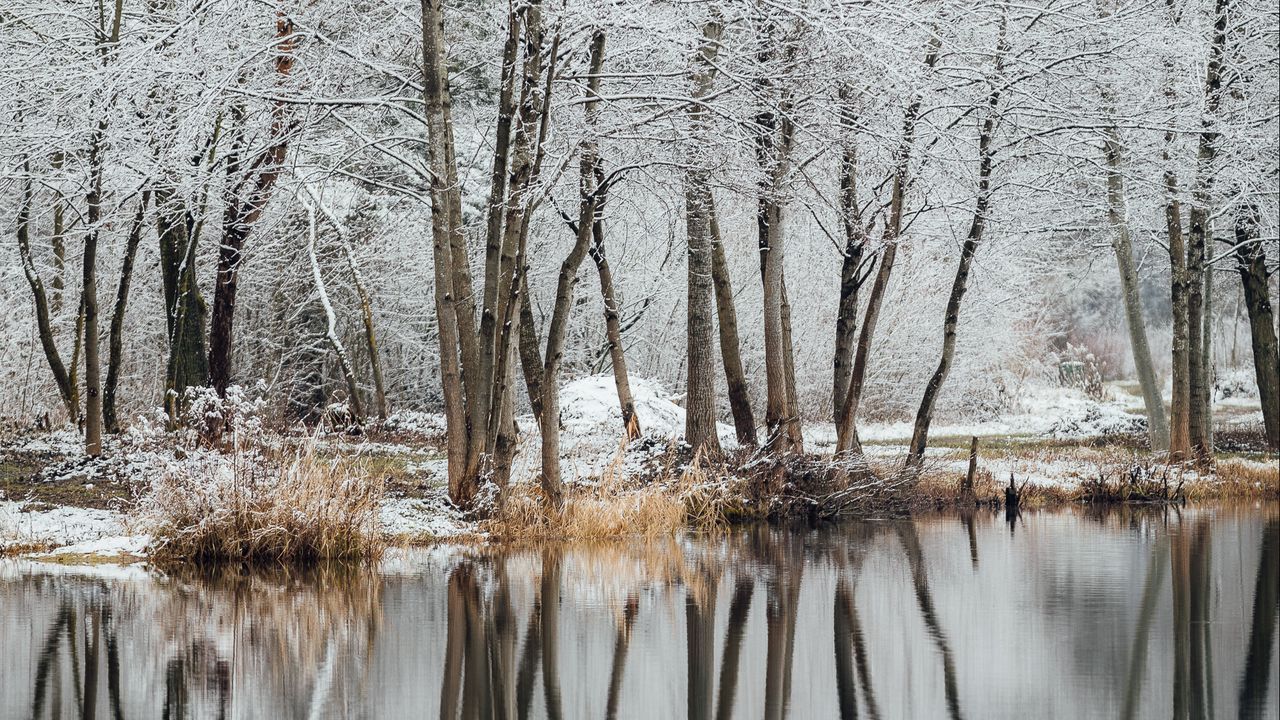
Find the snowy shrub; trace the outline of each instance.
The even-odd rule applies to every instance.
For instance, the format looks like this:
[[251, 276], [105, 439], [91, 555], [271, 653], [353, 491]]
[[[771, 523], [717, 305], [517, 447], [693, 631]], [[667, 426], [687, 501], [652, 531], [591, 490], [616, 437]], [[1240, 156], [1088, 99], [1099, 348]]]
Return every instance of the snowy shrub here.
[[345, 463], [319, 459], [310, 445], [274, 458], [255, 451], [236, 451], [228, 454], [206, 453], [173, 465], [153, 482], [151, 491], [139, 502], [139, 524], [154, 538], [150, 553], [161, 561], [302, 561], [379, 555], [381, 549], [379, 509], [383, 493], [382, 482]]

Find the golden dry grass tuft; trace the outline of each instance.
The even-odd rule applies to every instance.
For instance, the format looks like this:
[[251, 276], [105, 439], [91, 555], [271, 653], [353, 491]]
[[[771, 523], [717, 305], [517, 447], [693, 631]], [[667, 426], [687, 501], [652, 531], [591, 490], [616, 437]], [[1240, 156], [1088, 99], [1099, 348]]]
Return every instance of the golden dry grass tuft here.
[[179, 465], [158, 479], [139, 505], [140, 525], [154, 537], [149, 553], [155, 561], [238, 562], [268, 561], [295, 562], [380, 556], [383, 549], [379, 525], [379, 508], [383, 493], [382, 480], [370, 476], [357, 464], [316, 458], [313, 443], [271, 457], [241, 450]]
[[505, 541], [572, 539], [603, 539], [634, 535], [649, 537], [674, 533], [683, 526], [685, 516], [684, 507], [677, 496], [659, 485], [625, 488], [603, 483], [599, 485], [571, 485], [567, 487], [562, 508], [550, 508], [539, 485], [531, 481], [512, 484], [501, 510], [481, 524], [483, 528], [494, 539]]

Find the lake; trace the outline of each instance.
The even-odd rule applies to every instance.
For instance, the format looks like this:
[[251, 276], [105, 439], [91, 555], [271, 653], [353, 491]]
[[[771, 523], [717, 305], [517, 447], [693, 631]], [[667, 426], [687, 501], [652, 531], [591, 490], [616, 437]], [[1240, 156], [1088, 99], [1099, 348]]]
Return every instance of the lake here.
[[437, 548], [390, 551], [380, 566], [158, 573], [137, 566], [74, 568], [22, 560], [0, 561], [0, 718], [416, 718], [420, 717], [547, 718], [1277, 718], [1280, 713], [1277, 635], [1280, 576], [1280, 506], [1250, 505], [1195, 508], [1027, 511], [1009, 521], [1003, 513], [925, 515], [908, 520], [849, 521], [813, 529], [752, 528], [663, 539], [496, 550]]

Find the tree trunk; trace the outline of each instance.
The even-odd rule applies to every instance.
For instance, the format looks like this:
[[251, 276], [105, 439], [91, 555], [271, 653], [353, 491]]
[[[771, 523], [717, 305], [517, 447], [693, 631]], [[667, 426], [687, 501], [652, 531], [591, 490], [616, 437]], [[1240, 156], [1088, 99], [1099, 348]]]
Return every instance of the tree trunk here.
[[305, 185], [305, 189], [314, 204], [324, 215], [338, 236], [361, 308], [361, 313], [366, 349], [369, 357], [374, 384], [374, 411], [382, 421], [387, 418], [387, 410], [381, 360], [373, 313], [372, 299], [358, 266], [350, 239], [341, 223], [324, 204], [319, 196], [309, 185]]
[[[868, 361], [881, 306], [893, 269], [904, 210], [906, 186], [910, 169], [910, 158], [922, 99], [916, 95], [904, 113], [902, 136], [895, 157], [889, 213], [883, 231], [880, 264], [868, 300], [858, 341], [842, 416], [838, 418], [835, 454], [853, 452], [859, 455], [862, 451], [856, 428], [856, 416], [864, 386]], [[940, 39], [934, 35], [929, 42], [924, 60], [926, 68], [933, 68], [937, 61]]]
[[751, 407], [749, 390], [741, 358], [735, 303], [725, 250], [713, 197], [709, 209], [709, 226], [712, 244], [712, 274], [717, 312], [720, 347], [729, 400], [738, 444], [744, 447], [754, 447], [757, 443], [754, 415]]
[[96, 258], [100, 228], [103, 178], [104, 172], [102, 150], [107, 125], [105, 120], [100, 120], [90, 141], [89, 166], [91, 175], [90, 188], [86, 196], [86, 233], [83, 252], [82, 303], [84, 319], [85, 399], [85, 452], [90, 456], [100, 456], [103, 426], [99, 346]]
[[116, 400], [117, 390], [122, 362], [124, 321], [130, 290], [131, 279], [135, 256], [141, 238], [146, 208], [149, 201], [150, 191], [144, 190], [133, 222], [126, 240], [126, 245], [109, 333], [109, 348], [108, 369], [103, 392], [103, 419], [106, 432], [115, 434], [120, 431]]
[[460, 506], [469, 506], [478, 488], [476, 479], [466, 477], [467, 435], [467, 418], [459, 355], [460, 335], [468, 329], [460, 327], [455, 300], [452, 236], [460, 232], [455, 223], [461, 214], [452, 208], [461, 198], [456, 192], [457, 170], [450, 114], [451, 102], [445, 54], [442, 4], [440, 0], [422, 0], [423, 60], [423, 90], [428, 141], [427, 146], [431, 180], [434, 287], [438, 338], [440, 349], [440, 371], [446, 418], [448, 491], [451, 501]]
[[905, 467], [916, 473], [922, 464], [927, 444], [929, 430], [937, 400], [952, 364], [958, 329], [960, 307], [968, 286], [968, 279], [973, 260], [984, 233], [992, 194], [991, 177], [994, 151], [992, 146], [1000, 93], [1000, 83], [1003, 79], [1003, 59], [1005, 51], [1005, 26], [1002, 18], [997, 49], [992, 89], [987, 100], [986, 113], [981, 125], [978, 146], [979, 166], [977, 195], [970, 227], [962, 246], [960, 259], [944, 315], [943, 346], [938, 366], [926, 386], [916, 417]]
[[1165, 210], [1167, 239], [1171, 270], [1171, 287], [1172, 335], [1171, 354], [1172, 368], [1171, 377], [1172, 390], [1170, 412], [1170, 460], [1182, 461], [1191, 452], [1188, 422], [1190, 398], [1188, 343], [1188, 290], [1187, 253], [1182, 231], [1182, 214], [1177, 192], [1177, 179], [1170, 163], [1169, 146], [1173, 139], [1173, 131], [1166, 131], [1164, 148], [1166, 205]]
[[49, 365], [69, 420], [74, 424], [78, 421], [79, 409], [72, 375], [64, 364], [57, 347], [50, 318], [49, 303], [42, 279], [35, 267], [30, 247], [30, 218], [33, 195], [30, 177], [30, 165], [24, 162], [24, 172], [28, 174], [23, 184], [22, 197], [17, 216], [16, 233], [20, 259], [24, 273], [32, 292], [40, 341], [46, 360]]
[[1249, 320], [1254, 366], [1268, 447], [1273, 452], [1280, 452], [1280, 351], [1273, 325], [1273, 308], [1269, 296], [1266, 256], [1263, 241], [1259, 236], [1260, 212], [1256, 204], [1249, 204], [1240, 210], [1235, 220], [1235, 258]]
[[169, 350], [166, 366], [165, 387], [165, 406], [172, 424], [179, 422], [186, 388], [204, 385], [208, 378], [208, 360], [205, 341], [205, 325], [209, 309], [198, 287], [195, 263], [200, 227], [173, 186], [168, 185], [155, 188], [154, 195], [162, 282], [164, 289]]
[[[236, 153], [226, 159], [231, 190], [223, 217], [223, 232], [219, 255], [209, 341], [209, 381], [220, 396], [225, 394], [232, 377], [233, 324], [240, 267], [244, 243], [271, 198], [272, 190], [282, 172], [293, 124], [287, 118], [283, 103], [277, 102], [274, 106], [268, 146], [249, 166], [241, 171], [241, 160]], [[277, 15], [275, 45], [277, 52], [274, 65], [277, 77], [282, 80], [291, 73], [295, 61], [294, 52], [297, 43], [292, 22], [281, 9]]]
[[[715, 400], [714, 335], [712, 253], [709, 220], [711, 199], [710, 174], [701, 161], [695, 161], [694, 166], [685, 173], [686, 230], [688, 250], [687, 281], [687, 317], [686, 330], [688, 371], [687, 378], [685, 441], [696, 453], [719, 457], [721, 451], [717, 432]], [[693, 99], [701, 99], [709, 93], [714, 79], [713, 63], [718, 52], [722, 26], [718, 21], [709, 21], [703, 27], [703, 41], [697, 52], [691, 79]], [[693, 103], [689, 111], [693, 136], [704, 140], [709, 133], [707, 110], [699, 103]]]
[[[755, 116], [757, 162], [764, 174], [758, 189], [757, 224], [763, 288], [763, 319], [766, 380], [766, 451], [783, 455], [802, 452], [800, 421], [793, 393], [793, 359], [790, 355], [785, 316], [789, 314], [784, 282], [785, 241], [783, 183], [789, 170], [794, 130], [789, 114], [791, 104], [788, 91], [783, 88], [778, 113], [768, 106]], [[766, 77], [758, 81], [758, 94], [768, 102], [772, 99], [772, 84]], [[760, 63], [767, 64], [772, 57], [773, 47], [771, 43], [761, 52]]]
[[1133, 358], [1142, 392], [1148, 420], [1148, 436], [1152, 450], [1166, 450], [1169, 446], [1169, 432], [1159, 385], [1155, 374], [1142, 307], [1139, 282], [1133, 259], [1121, 165], [1121, 144], [1115, 126], [1107, 129], [1104, 149], [1107, 171], [1107, 194], [1108, 220], [1112, 235], [1112, 246], [1116, 256]]
[[850, 382], [857, 325], [858, 296], [860, 288], [866, 277], [863, 272], [864, 257], [868, 242], [868, 233], [863, 221], [857, 199], [857, 144], [852, 132], [856, 121], [849, 86], [842, 84], [840, 90], [842, 127], [851, 136], [845, 139], [839, 166], [839, 189], [840, 215], [845, 238], [837, 312], [833, 366], [833, 419], [838, 422], [842, 416]]
[[1226, 42], [1227, 11], [1230, 0], [1215, 0], [1214, 27], [1211, 38], [1205, 80], [1205, 106], [1202, 111], [1197, 157], [1197, 172], [1190, 218], [1187, 270], [1189, 275], [1188, 309], [1188, 335], [1190, 407], [1188, 424], [1192, 450], [1200, 463], [1212, 461], [1211, 419], [1208, 415], [1212, 393], [1207, 351], [1210, 341], [1205, 332], [1209, 295], [1206, 291], [1206, 249], [1212, 205], [1212, 192], [1217, 133], [1214, 127], [1219, 106], [1222, 68]]
[[[628, 441], [638, 438], [642, 432], [630, 387], [620, 324], [620, 314], [611, 269], [605, 253], [603, 221], [598, 218], [593, 225], [593, 242], [589, 252], [597, 268], [605, 314], [606, 334], [614, 379], [623, 421], [624, 439]], [[602, 205], [604, 201], [604, 192], [597, 201]], [[597, 176], [597, 183], [602, 182]]]
[[312, 271], [313, 279], [326, 319], [326, 326], [325, 336], [334, 353], [347, 387], [348, 403], [352, 420], [358, 424], [363, 421], [364, 413], [360, 398], [358, 384], [346, 349], [337, 332], [336, 314], [329, 299], [320, 268], [316, 250], [316, 240], [317, 232], [314, 206], [307, 204], [308, 224], [308, 242], [307, 249]]

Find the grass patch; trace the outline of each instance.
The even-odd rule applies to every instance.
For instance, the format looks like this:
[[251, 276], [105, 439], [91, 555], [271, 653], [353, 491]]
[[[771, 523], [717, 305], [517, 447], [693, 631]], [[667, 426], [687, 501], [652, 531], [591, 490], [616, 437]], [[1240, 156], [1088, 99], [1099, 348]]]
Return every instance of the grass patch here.
[[150, 493], [142, 501], [138, 510], [142, 526], [152, 535], [151, 558], [161, 562], [301, 562], [381, 556], [382, 548], [378, 521], [383, 489], [380, 479], [371, 478], [358, 464], [318, 460], [311, 445], [269, 457], [253, 451], [235, 451], [208, 459], [204, 464], [186, 464], [156, 480]]

